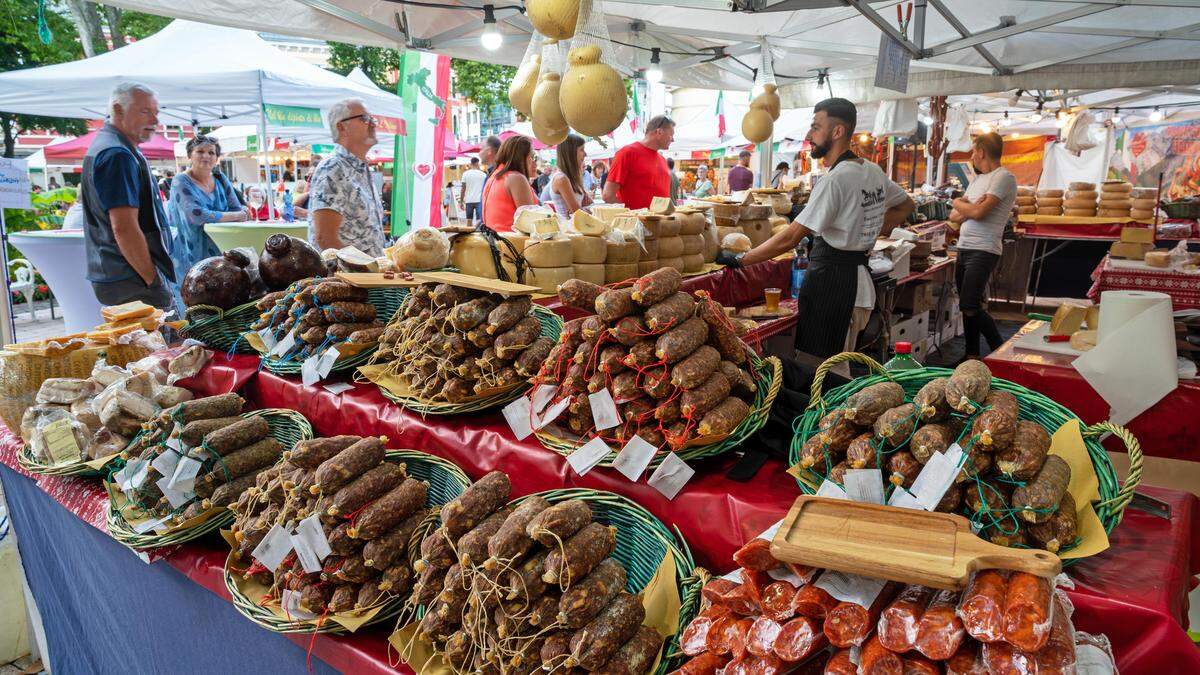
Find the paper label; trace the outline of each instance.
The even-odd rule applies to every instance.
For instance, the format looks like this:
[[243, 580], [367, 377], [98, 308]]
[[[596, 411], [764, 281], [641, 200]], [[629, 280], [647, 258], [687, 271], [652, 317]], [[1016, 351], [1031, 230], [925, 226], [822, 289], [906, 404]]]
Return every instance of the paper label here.
[[536, 387], [531, 396], [531, 408], [534, 413], [541, 414], [547, 405], [553, 398], [560, 388], [556, 385], [541, 384]]
[[552, 422], [559, 417], [562, 412], [567, 408], [570, 402], [570, 397], [565, 397], [547, 407], [540, 418], [536, 420], [536, 428], [541, 429]]
[[120, 489], [127, 494], [131, 493], [135, 488], [132, 481], [142, 467], [147, 464], [145, 460], [136, 459], [130, 461], [120, 470], [113, 475], [113, 479]]
[[159, 454], [150, 464], [160, 475], [169, 479], [174, 473], [181, 456], [173, 451], [166, 451]]
[[597, 392], [589, 394], [589, 401], [596, 430], [604, 430], [620, 425], [620, 418], [609, 389], [605, 388]]
[[42, 436], [53, 464], [79, 461], [83, 457], [74, 435], [71, 419], [67, 418], [61, 418], [46, 425], [42, 430]]
[[167, 439], [164, 444], [167, 448], [179, 454], [186, 454], [186, 449], [178, 436], [174, 436]]
[[784, 522], [784, 518], [780, 520], [755, 537], [758, 539], [763, 539], [769, 541], [773, 540], [773, 539]]
[[673, 500], [695, 473], [694, 469], [673, 453], [667, 453], [664, 460], [650, 477], [648, 484], [657, 490], [669, 499]]
[[317, 373], [320, 379], [327, 378], [336, 361], [340, 357], [340, 353], [336, 347], [329, 347], [321, 356], [317, 368]]
[[161, 528], [171, 519], [171, 515], [168, 515], [161, 518], [145, 521], [134, 526], [134, 531], [139, 534], [143, 534], [152, 530], [157, 530]]
[[910, 493], [902, 487], [897, 486], [886, 504], [895, 507], [920, 510], [924, 510], [924, 506]]
[[595, 437], [568, 455], [566, 459], [574, 471], [579, 475], [584, 475], [593, 468], [608, 455], [611, 450], [607, 444], [599, 437]]
[[177, 509], [186, 504], [194, 497], [194, 492], [178, 490], [170, 486], [170, 476], [163, 476], [155, 483], [159, 488], [167, 499], [173, 509]]
[[846, 495], [853, 501], [877, 504], [884, 504], [884, 493], [880, 469], [851, 469], [846, 471], [844, 482]]
[[295, 551], [304, 571], [310, 574], [320, 572], [322, 568], [321, 563], [313, 550], [308, 546], [306, 542], [302, 541], [299, 535], [294, 534], [289, 536], [292, 547]]
[[331, 554], [331, 548], [328, 542], [319, 514], [314, 514], [298, 522], [295, 535], [303, 542], [304, 546], [311, 550], [317, 559], [322, 561]]
[[269, 352], [274, 349], [278, 342], [271, 327], [260, 329], [257, 333], [262, 341], [264, 346]]
[[855, 603], [868, 609], [887, 583], [885, 579], [878, 579], [840, 572], [832, 570], [826, 570], [815, 583], [817, 587], [821, 588], [840, 601]]
[[317, 356], [311, 356], [303, 361], [301, 369], [302, 383], [306, 386], [312, 386], [321, 379], [319, 372], [319, 368], [321, 357]]
[[137, 460], [137, 466], [135, 470], [129, 474], [126, 490], [127, 493], [138, 489], [144, 484], [147, 477], [149, 468], [149, 463], [144, 460]]
[[282, 592], [281, 601], [282, 608], [287, 616], [293, 619], [306, 620], [316, 619], [317, 615], [302, 609], [299, 603], [302, 596], [302, 592], [286, 589]]
[[797, 588], [804, 586], [807, 582], [797, 575], [787, 566], [770, 570], [766, 573], [773, 579], [779, 581], [785, 581]]
[[827, 479], [822, 482], [815, 495], [822, 497], [845, 500], [849, 499], [847, 492], [841, 486], [834, 482]]
[[274, 571], [293, 548], [290, 536], [286, 529], [277, 523], [271, 529], [257, 547], [252, 551], [252, 556], [269, 570]]
[[178, 462], [169, 484], [173, 489], [184, 491], [193, 491], [195, 478], [202, 466], [202, 463], [192, 458], [182, 457]]
[[722, 578], [739, 584], [743, 582], [742, 573], [742, 568], [738, 568], [720, 577]]
[[625, 445], [617, 455], [613, 467], [631, 481], [637, 482], [648, 466], [657, 452], [657, 448], [639, 436], [634, 435]]
[[269, 357], [277, 357], [285, 355], [292, 350], [295, 345], [296, 339], [295, 331], [293, 330], [287, 334], [270, 349], [267, 355]]
[[338, 382], [336, 383], [325, 384], [321, 386], [327, 391], [335, 395], [341, 394], [354, 388], [353, 384], [345, 382]]
[[529, 398], [519, 397], [501, 409], [502, 413], [517, 440], [523, 440], [532, 434], [534, 430], [531, 424], [531, 411]]
[[961, 447], [956, 442], [944, 453], [938, 452], [931, 455], [909, 490], [924, 510], [933, 511], [936, 507], [959, 473], [964, 455]]

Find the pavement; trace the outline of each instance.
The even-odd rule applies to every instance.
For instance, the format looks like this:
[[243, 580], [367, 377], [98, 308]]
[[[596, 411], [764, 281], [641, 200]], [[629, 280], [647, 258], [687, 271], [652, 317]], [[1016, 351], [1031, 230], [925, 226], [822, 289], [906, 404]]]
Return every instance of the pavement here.
[[54, 307], [54, 314], [56, 318], [51, 319], [51, 307], [49, 301], [35, 301], [34, 306], [35, 318], [31, 319], [28, 304], [22, 301], [13, 305], [13, 311], [17, 342], [35, 341], [66, 334], [65, 323], [61, 309], [56, 303]]

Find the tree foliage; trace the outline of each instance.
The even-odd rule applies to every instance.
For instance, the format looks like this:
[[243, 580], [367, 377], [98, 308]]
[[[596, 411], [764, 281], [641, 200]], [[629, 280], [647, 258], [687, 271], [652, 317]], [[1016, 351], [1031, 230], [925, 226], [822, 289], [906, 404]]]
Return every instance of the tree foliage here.
[[328, 60], [328, 69], [345, 76], [356, 67], [360, 67], [369, 78], [378, 86], [387, 91], [395, 91], [395, 82], [388, 79], [399, 68], [400, 58], [398, 50], [387, 48], [359, 46], [329, 41], [330, 53]]
[[493, 109], [500, 105], [507, 105], [507, 94], [509, 86], [516, 73], [515, 67], [454, 58], [451, 65], [454, 91], [474, 102], [484, 116], [490, 115]]
[[119, 19], [120, 31], [128, 41], [133, 41], [143, 39], [159, 31], [171, 22], [172, 18], [130, 10], [119, 10]]

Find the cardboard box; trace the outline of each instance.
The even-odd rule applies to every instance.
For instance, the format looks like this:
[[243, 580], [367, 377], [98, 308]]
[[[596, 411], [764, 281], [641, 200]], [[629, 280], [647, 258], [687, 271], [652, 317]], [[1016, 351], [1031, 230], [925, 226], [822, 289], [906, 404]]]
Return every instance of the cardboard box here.
[[897, 315], [893, 315], [890, 337], [890, 343], [894, 344], [901, 341], [915, 343], [926, 338], [929, 334], [929, 313], [924, 313], [908, 317], [901, 317]]
[[936, 346], [934, 337], [930, 336], [913, 344], [911, 354], [914, 359], [923, 364], [931, 351]]
[[901, 312], [914, 315], [927, 312], [935, 308], [936, 304], [935, 283], [931, 282], [908, 283], [897, 289], [895, 309]]

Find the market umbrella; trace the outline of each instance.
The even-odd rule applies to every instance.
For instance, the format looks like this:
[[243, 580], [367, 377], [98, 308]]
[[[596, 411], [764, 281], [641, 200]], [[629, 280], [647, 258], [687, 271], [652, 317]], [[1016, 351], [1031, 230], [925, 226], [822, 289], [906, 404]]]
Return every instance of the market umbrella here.
[[[46, 146], [43, 150], [46, 160], [83, 160], [91, 144], [98, 132], [94, 131], [64, 143]], [[174, 158], [174, 144], [160, 134], [154, 134], [149, 140], [139, 145], [139, 149], [148, 160], [168, 160]]]

